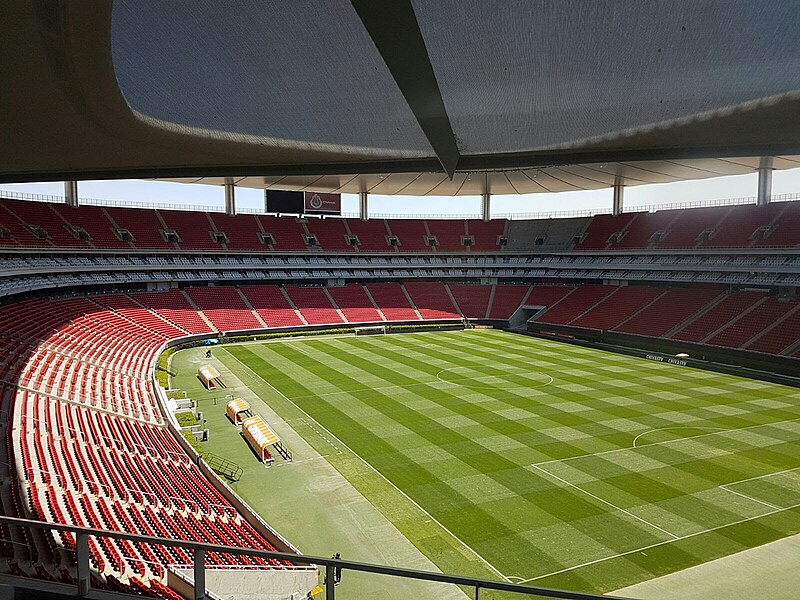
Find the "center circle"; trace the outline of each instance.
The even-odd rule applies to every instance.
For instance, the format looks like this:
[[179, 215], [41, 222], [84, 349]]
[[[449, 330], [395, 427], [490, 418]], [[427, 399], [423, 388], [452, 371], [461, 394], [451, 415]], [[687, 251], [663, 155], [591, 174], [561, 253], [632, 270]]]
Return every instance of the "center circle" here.
[[492, 365], [481, 365], [477, 366], [464, 366], [447, 368], [438, 372], [436, 376], [439, 381], [446, 383], [474, 389], [528, 389], [546, 386], [552, 383], [553, 379], [550, 375], [523, 367], [500, 367]]

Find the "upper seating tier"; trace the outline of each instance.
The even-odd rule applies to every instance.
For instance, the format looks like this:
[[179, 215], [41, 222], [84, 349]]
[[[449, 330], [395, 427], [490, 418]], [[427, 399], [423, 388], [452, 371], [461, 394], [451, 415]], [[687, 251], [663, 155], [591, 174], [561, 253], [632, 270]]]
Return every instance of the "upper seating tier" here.
[[[352, 252], [542, 252], [615, 250], [767, 247], [800, 247], [800, 202], [784, 202], [761, 207], [751, 205], [662, 210], [654, 213], [626, 213], [616, 216], [602, 214], [591, 217], [538, 219], [530, 220], [394, 219], [357, 220], [332, 217], [299, 219], [295, 216], [243, 215], [234, 216], [188, 211], [82, 206], [74, 208], [60, 204], [0, 199], [0, 246], [118, 249], [160, 249], [300, 252], [305, 251]], [[500, 237], [505, 235], [507, 243], [501, 247]], [[397, 239], [396, 245], [390, 244], [390, 235]], [[81, 230], [89, 236], [81, 240]]]

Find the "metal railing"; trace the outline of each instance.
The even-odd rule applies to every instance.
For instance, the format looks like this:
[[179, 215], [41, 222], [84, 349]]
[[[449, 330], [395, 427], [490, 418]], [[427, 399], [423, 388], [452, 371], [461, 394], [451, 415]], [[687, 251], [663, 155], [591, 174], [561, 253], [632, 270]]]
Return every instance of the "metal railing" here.
[[131, 533], [126, 533], [4, 516], [0, 516], [0, 522], [9, 525], [72, 533], [76, 536], [76, 559], [78, 596], [84, 597], [88, 595], [91, 587], [89, 536], [100, 537], [181, 548], [192, 551], [193, 559], [193, 574], [194, 600], [205, 600], [207, 596], [205, 588], [205, 556], [207, 552], [213, 552], [289, 561], [310, 568], [325, 567], [324, 587], [326, 600], [336, 600], [336, 584], [345, 570], [424, 581], [457, 585], [463, 588], [473, 588], [475, 600], [480, 600], [481, 590], [505, 591], [524, 595], [573, 600], [628, 600], [622, 597], [541, 587], [412, 569], [337, 559], [212, 544], [182, 540], [169, 539]]
[[[90, 198], [80, 197], [79, 204], [107, 207], [143, 208], [218, 213], [224, 213], [224, 205], [200, 205]], [[655, 212], [661, 210], [729, 206], [756, 204], [756, 196], [732, 198], [712, 199], [670, 203], [638, 205], [630, 204], [626, 206], [626, 212]], [[562, 211], [518, 212], [492, 213], [492, 219], [526, 220], [556, 218], [585, 217], [611, 213], [610, 202], [608, 206]], [[473, 213], [444, 214], [440, 213], [392, 213], [370, 212], [370, 219], [480, 219], [481, 215], [479, 210]], [[0, 190], [0, 198], [56, 203], [66, 203], [63, 196]], [[770, 202], [783, 202], [800, 200], [800, 193], [771, 195]], [[237, 209], [237, 214], [270, 214], [259, 208], [242, 208]], [[341, 215], [330, 217], [359, 218], [359, 212], [342, 212]], [[320, 218], [316, 215], [304, 215], [308, 218]]]
[[227, 478], [232, 481], [237, 481], [242, 477], [243, 470], [239, 465], [234, 462], [209, 452], [205, 452], [202, 457], [214, 472]]
[[[79, 204], [106, 207], [159, 209], [205, 212], [224, 212], [224, 206], [215, 206], [153, 202], [79, 197]], [[0, 190], [0, 197], [4, 198], [66, 204], [64, 196]]]

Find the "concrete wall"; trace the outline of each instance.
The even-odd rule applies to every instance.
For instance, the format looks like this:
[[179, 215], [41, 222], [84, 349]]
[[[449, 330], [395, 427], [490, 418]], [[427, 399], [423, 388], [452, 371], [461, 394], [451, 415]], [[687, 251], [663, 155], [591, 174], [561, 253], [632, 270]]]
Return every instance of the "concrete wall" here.
[[[206, 588], [214, 594], [226, 600], [298, 600], [306, 598], [308, 593], [318, 584], [318, 574], [316, 570], [226, 570], [206, 569]], [[193, 581], [193, 572], [189, 570], [177, 570], [181, 575]]]

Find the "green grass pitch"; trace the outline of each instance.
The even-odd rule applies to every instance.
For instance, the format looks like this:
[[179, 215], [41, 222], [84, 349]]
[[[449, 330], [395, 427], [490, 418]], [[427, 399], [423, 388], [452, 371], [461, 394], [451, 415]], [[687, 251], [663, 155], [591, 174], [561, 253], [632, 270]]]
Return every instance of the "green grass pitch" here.
[[[220, 360], [278, 412], [299, 411], [345, 453], [369, 466], [359, 475], [329, 459], [442, 570], [602, 593], [800, 532], [800, 391], [793, 388], [495, 331], [461, 331], [362, 337], [337, 337], [229, 346], [215, 351]], [[412, 504], [425, 518], [405, 519], [388, 501]], [[395, 495], [373, 493], [363, 479], [369, 476], [382, 479]]]

